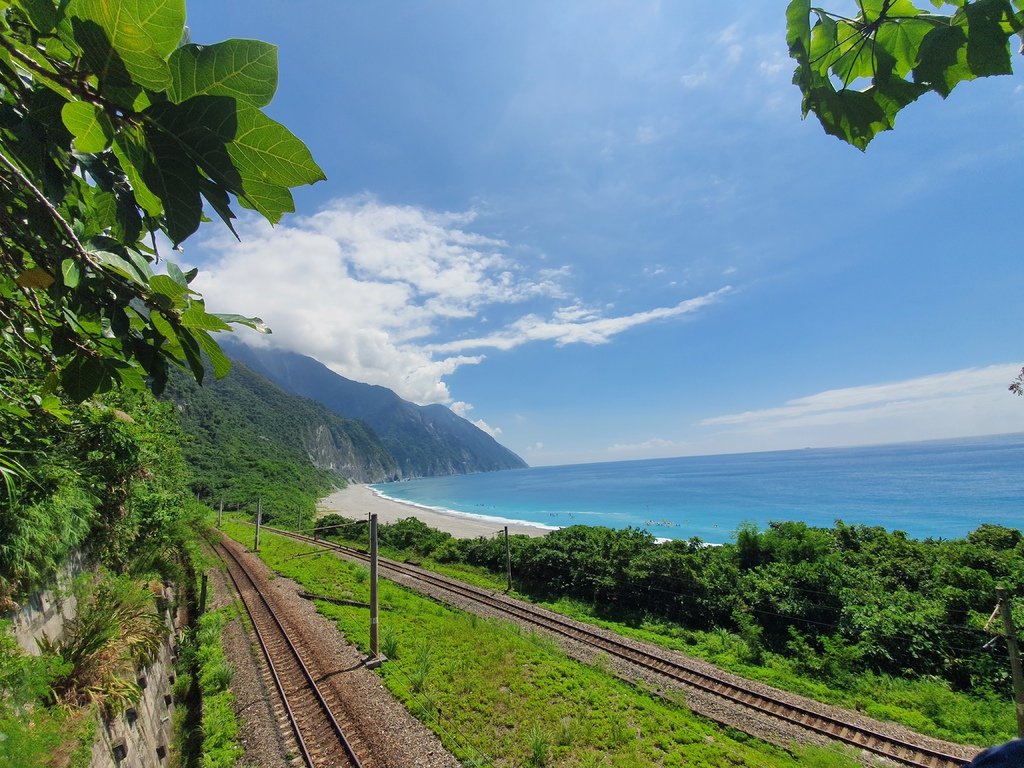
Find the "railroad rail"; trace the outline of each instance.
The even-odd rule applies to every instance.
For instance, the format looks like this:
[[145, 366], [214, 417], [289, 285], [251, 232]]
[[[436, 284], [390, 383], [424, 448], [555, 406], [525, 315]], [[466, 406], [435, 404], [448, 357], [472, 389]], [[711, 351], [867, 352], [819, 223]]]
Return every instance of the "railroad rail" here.
[[328, 702], [326, 695], [319, 687], [302, 654], [259, 585], [231, 547], [221, 543], [215, 543], [215, 550], [227, 566], [229, 576], [234, 584], [250, 617], [269, 669], [294, 733], [297, 746], [308, 768], [363, 768], [360, 760]]
[[[767, 716], [913, 768], [960, 768], [970, 759], [896, 737], [835, 715], [797, 704], [761, 691], [749, 689], [736, 682], [664, 654], [640, 650], [626, 643], [560, 618], [523, 602], [413, 566], [380, 557], [379, 564], [382, 575], [395, 574], [441, 589], [579, 643], [583, 643], [644, 669]], [[264, 526], [269, 531], [339, 552], [368, 563], [369, 555], [360, 550], [288, 531]]]

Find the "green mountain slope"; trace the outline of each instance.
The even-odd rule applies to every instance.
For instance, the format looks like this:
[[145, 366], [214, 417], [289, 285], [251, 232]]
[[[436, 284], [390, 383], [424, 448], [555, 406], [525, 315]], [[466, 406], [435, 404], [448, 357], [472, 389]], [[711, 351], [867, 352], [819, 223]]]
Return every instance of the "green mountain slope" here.
[[335, 373], [314, 359], [291, 352], [253, 349], [240, 344], [232, 344], [225, 349], [230, 356], [269, 378], [288, 392], [320, 402], [339, 415], [362, 420], [368, 424], [395, 458], [402, 477], [449, 475], [527, 467], [521, 458], [471, 423], [441, 405], [420, 406], [402, 399], [390, 389], [352, 381]]
[[258, 497], [270, 517], [311, 511], [317, 499], [349, 481], [379, 482], [395, 478], [398, 471], [394, 459], [369, 427], [360, 421], [343, 418], [318, 403], [291, 395], [237, 361], [228, 375], [219, 381], [208, 375], [202, 388], [178, 371], [172, 376], [164, 396], [175, 404], [183, 428], [191, 440], [185, 447], [185, 456], [193, 471], [193, 491], [215, 503], [222, 497], [226, 504], [253, 508]]

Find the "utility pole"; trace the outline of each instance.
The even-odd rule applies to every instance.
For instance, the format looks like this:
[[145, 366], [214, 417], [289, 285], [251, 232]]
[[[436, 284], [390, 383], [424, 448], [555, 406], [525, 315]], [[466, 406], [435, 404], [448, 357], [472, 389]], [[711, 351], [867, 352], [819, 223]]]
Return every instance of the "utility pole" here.
[[261, 497], [258, 499], [257, 518], [255, 531], [254, 552], [258, 552], [260, 544], [260, 530], [262, 522], [262, 501]]
[[208, 575], [204, 572], [201, 577], [201, 583], [200, 594], [198, 604], [198, 614], [201, 615], [206, 612], [208, 585]]
[[506, 561], [507, 579], [507, 585], [506, 592], [510, 592], [512, 589], [512, 575], [509, 537], [508, 526], [504, 526], [504, 537]]
[[223, 495], [220, 500], [218, 515], [218, 523], [217, 527], [222, 529], [223, 514], [224, 504]]
[[296, 531], [301, 533], [302, 512], [300, 507], [297, 511]]
[[373, 512], [370, 516], [370, 527], [369, 531], [370, 539], [370, 661], [379, 663], [380, 658], [378, 624], [378, 538], [377, 534], [378, 516]]
[[1012, 606], [1003, 587], [996, 587], [996, 593], [1002, 617], [1007, 643], [1010, 662], [1016, 713], [1018, 736], [1024, 739], [1024, 671], [1022, 667], [1018, 641], [1012, 615]]

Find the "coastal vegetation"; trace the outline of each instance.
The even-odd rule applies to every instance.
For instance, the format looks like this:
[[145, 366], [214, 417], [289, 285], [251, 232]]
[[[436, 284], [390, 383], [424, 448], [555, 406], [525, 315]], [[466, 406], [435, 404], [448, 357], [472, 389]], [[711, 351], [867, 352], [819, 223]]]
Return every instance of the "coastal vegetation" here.
[[87, 764], [98, 712], [114, 713], [138, 697], [134, 667], [146, 660], [164, 633], [156, 611], [156, 595], [167, 581], [176, 584], [183, 608], [192, 606], [200, 509], [189, 491], [180, 430], [172, 406], [154, 400], [175, 365], [202, 381], [208, 360], [215, 375], [224, 376], [230, 364], [211, 335], [238, 325], [266, 331], [259, 319], [210, 313], [192, 285], [197, 270], [184, 270], [157, 250], [162, 237], [176, 246], [197, 230], [206, 209], [232, 228], [232, 199], [274, 222], [293, 209], [290, 188], [324, 178], [303, 143], [263, 112], [277, 87], [276, 50], [260, 41], [233, 40], [201, 48], [188, 41], [184, 0], [147, 0], [114, 4], [89, 0], [13, 0], [0, 6], [0, 425], [0, 610], [7, 614], [38, 589], [59, 587], [55, 576], [74, 553], [89, 567], [77, 586], [78, 611], [61, 637], [42, 642], [40, 657], [27, 656], [0, 627], [0, 763], [24, 766]]
[[[995, 604], [995, 587], [1002, 582], [1015, 597], [1019, 622], [1024, 593], [1024, 537], [1019, 530], [984, 524], [962, 540], [914, 539], [882, 528], [837, 524], [829, 530], [794, 522], [780, 522], [762, 531], [750, 526], [739, 529], [734, 542], [713, 548], [695, 540], [659, 543], [643, 530], [572, 526], [539, 537], [511, 536], [510, 547], [514, 585], [520, 594], [576, 616], [707, 659], [746, 676], [907, 725], [939, 737], [966, 743], [994, 743], [1011, 737], [1015, 729], [1005, 642], [988, 620]], [[380, 543], [396, 557], [419, 559], [465, 579], [468, 567], [496, 588], [504, 588], [505, 550], [502, 538], [457, 540], [412, 518], [379, 528]], [[319, 519], [320, 533], [365, 546], [367, 523], [329, 515]]]
[[[851, 768], [858, 763], [838, 749], [796, 749], [791, 753], [714, 725], [652, 691], [630, 685], [617, 678], [607, 662], [600, 658], [590, 665], [569, 659], [552, 640], [508, 622], [486, 619], [445, 606], [389, 582], [380, 583], [382, 645], [390, 660], [379, 669], [383, 682], [466, 765], [583, 766], [745, 766], [767, 768], [815, 764]], [[368, 569], [333, 557], [303, 557], [317, 551], [314, 547], [267, 533], [261, 537], [260, 555], [274, 571], [298, 581], [310, 593], [364, 603], [369, 599]], [[367, 608], [317, 601], [318, 610], [336, 622], [351, 642], [368, 652], [369, 628]], [[252, 527], [228, 522], [224, 530], [237, 540], [251, 544]]]
[[369, 428], [360, 421], [342, 418], [316, 402], [289, 395], [266, 379], [237, 362], [228, 376], [199, 386], [182, 372], [172, 372], [163, 397], [173, 403], [185, 437], [183, 449], [190, 471], [189, 486], [195, 495], [217, 508], [222, 501], [228, 510], [240, 509], [255, 515], [257, 499], [262, 499], [264, 521], [291, 520], [301, 516], [311, 520], [317, 500], [345, 484], [347, 476], [358, 481], [377, 480], [392, 476], [396, 470], [394, 461]]

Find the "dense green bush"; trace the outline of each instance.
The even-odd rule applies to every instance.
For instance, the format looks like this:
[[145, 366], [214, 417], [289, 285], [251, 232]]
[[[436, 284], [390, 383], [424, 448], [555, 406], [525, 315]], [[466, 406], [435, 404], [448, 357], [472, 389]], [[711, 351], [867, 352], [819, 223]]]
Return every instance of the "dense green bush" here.
[[[1008, 696], [1010, 685], [1003, 641], [982, 649], [992, 636], [983, 628], [995, 602], [994, 586], [1002, 582], [1017, 599], [1024, 597], [1024, 537], [1019, 530], [984, 524], [962, 540], [912, 540], [901, 532], [837, 522], [833, 529], [813, 528], [798, 522], [779, 522], [762, 531], [750, 525], [739, 529], [734, 543], [710, 547], [698, 540], [658, 543], [647, 531], [581, 526], [566, 527], [537, 538], [514, 536], [509, 539], [515, 588], [540, 600], [575, 599], [594, 606], [598, 614], [637, 626], [649, 620], [667, 621], [685, 629], [729, 631], [743, 647], [735, 655], [742, 663], [758, 663], [768, 653], [790, 660], [797, 672], [842, 687], [854, 675], [869, 673], [939, 680], [954, 690]], [[381, 545], [443, 562], [481, 566], [503, 576], [506, 564], [503, 538], [456, 539], [411, 519], [379, 527]], [[366, 542], [364, 524], [336, 531], [349, 541]], [[346, 520], [331, 516], [332, 526]]]

